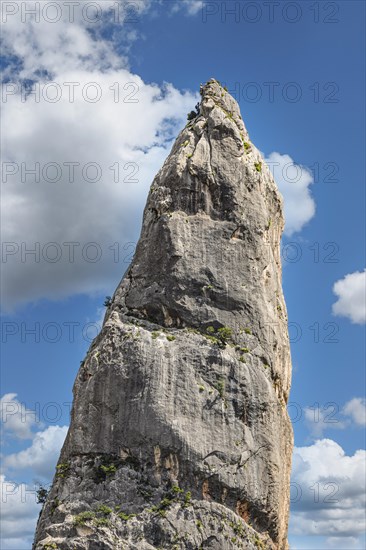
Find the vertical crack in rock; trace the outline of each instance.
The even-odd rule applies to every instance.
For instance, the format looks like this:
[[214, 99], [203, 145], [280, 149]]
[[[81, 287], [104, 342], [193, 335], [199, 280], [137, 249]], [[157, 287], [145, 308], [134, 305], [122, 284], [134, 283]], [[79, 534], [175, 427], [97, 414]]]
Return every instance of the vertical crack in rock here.
[[237, 103], [214, 79], [202, 87], [199, 114], [184, 127], [151, 187], [144, 213], [142, 230], [135, 256], [109, 305], [100, 335], [94, 340], [75, 381], [71, 424], [58, 464], [53, 484], [38, 523], [34, 546], [36, 550], [52, 548], [81, 550], [110, 549], [286, 549], [289, 506], [289, 483], [293, 435], [286, 408], [290, 388], [291, 366], [286, 310], [281, 286], [280, 239], [283, 228], [282, 201], [270, 172], [247, 134]]

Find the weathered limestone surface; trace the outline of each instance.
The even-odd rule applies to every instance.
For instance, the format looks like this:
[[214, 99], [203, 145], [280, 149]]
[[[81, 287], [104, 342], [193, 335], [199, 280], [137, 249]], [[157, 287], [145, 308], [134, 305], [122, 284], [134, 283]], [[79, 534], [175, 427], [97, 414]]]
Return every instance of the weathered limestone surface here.
[[283, 228], [282, 201], [270, 172], [255, 146], [251, 143], [235, 100], [213, 79], [201, 88], [200, 112], [179, 135], [168, 158], [153, 182], [145, 209], [141, 236], [131, 265], [111, 300], [100, 335], [95, 339], [79, 371], [74, 388], [72, 423], [60, 457], [55, 480], [37, 526], [35, 550], [51, 548], [83, 550], [110, 549], [286, 549], [289, 506], [289, 482], [293, 437], [286, 407], [290, 386], [291, 366], [285, 302], [282, 294], [279, 244]]

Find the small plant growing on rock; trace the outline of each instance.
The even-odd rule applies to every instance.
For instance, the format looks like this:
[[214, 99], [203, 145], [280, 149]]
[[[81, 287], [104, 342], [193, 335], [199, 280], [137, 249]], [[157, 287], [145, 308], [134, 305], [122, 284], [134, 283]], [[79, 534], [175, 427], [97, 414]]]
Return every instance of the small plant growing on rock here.
[[204, 392], [205, 391], [205, 387], [203, 385], [199, 385], [198, 388], [200, 393]]
[[232, 339], [232, 329], [228, 327], [222, 327], [217, 330], [212, 326], [206, 327], [206, 332], [205, 336], [214, 343], [219, 345], [221, 347], [225, 347], [228, 342]]
[[48, 490], [46, 489], [42, 486], [40, 486], [36, 493], [37, 497], [37, 503], [44, 504], [46, 501], [48, 494]]
[[216, 336], [216, 332], [214, 327], [212, 326], [210, 326], [206, 328], [206, 334], [204, 334], [205, 337], [215, 344], [219, 344], [220, 342]]
[[184, 507], [188, 507], [190, 505], [191, 497], [191, 493], [192, 492], [188, 491], [185, 493], [184, 502]]
[[219, 394], [222, 399], [224, 398], [224, 394], [225, 384], [223, 380], [219, 380], [216, 385], [216, 388]]
[[61, 463], [56, 466], [56, 477], [59, 478], [65, 478], [67, 475], [69, 471], [70, 466], [66, 463]]
[[110, 307], [112, 304], [112, 300], [111, 296], [106, 296], [105, 300], [103, 305], [106, 307]]
[[111, 508], [103, 504], [102, 504], [98, 507], [97, 511], [105, 516], [111, 515], [110, 514], [114, 511]]
[[166, 335], [167, 340], [169, 341], [173, 341], [177, 338], [173, 335]]
[[254, 542], [255, 545], [257, 549], [264, 550], [265, 548], [265, 546], [263, 541], [257, 537], [255, 537]]
[[134, 517], [136, 517], [136, 514], [127, 514], [123, 512], [119, 512], [121, 513], [118, 513], [118, 517], [124, 521], [128, 521]]
[[252, 333], [250, 328], [244, 328], [244, 333], [249, 335], [253, 334]]
[[[169, 496], [165, 496], [158, 505], [155, 505], [151, 507], [148, 511], [153, 512], [157, 512], [161, 517], [165, 517], [167, 509], [174, 503], [177, 502], [177, 498], [172, 498], [171, 494], [168, 493]], [[171, 490], [178, 496], [180, 494], [176, 492], [177, 490], [182, 491], [176, 485], [176, 491]]]
[[151, 334], [152, 339], [154, 339], [158, 338], [158, 337], [160, 333], [157, 331], [153, 331]]
[[74, 525], [78, 525], [82, 526], [86, 524], [87, 522], [92, 520], [95, 519], [95, 512], [91, 511], [85, 511], [76, 515], [73, 520]]
[[111, 476], [115, 474], [117, 469], [115, 464], [111, 463], [113, 464], [106, 465], [102, 464], [100, 467], [100, 470], [106, 474], [106, 476]]
[[100, 518], [95, 518], [93, 522], [97, 527], [106, 527], [110, 525], [110, 520], [104, 517]]
[[118, 468], [121, 464], [121, 460], [115, 456], [107, 455], [96, 461], [94, 467], [95, 467], [94, 472], [94, 481], [99, 484], [103, 482], [107, 479], [112, 478], [115, 474]]
[[164, 509], [169, 507], [174, 501], [173, 499], [166, 497], [164, 497], [161, 501], [159, 507], [160, 509]]
[[199, 102], [198, 102], [195, 107], [195, 111], [192, 110], [187, 116], [187, 120], [190, 121], [194, 120], [200, 113], [200, 106]]
[[260, 173], [262, 170], [262, 164], [261, 162], [258, 162], [254, 163], [254, 164], [256, 171]]
[[222, 327], [217, 330], [218, 339], [224, 344], [226, 344], [232, 337], [232, 329], [228, 327]]

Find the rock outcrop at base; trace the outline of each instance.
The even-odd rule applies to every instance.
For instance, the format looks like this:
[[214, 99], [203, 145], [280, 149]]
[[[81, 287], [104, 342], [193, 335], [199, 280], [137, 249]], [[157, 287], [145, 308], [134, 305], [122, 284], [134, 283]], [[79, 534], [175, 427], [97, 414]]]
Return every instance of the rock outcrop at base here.
[[271, 174], [248, 135], [235, 100], [213, 79], [201, 88], [202, 99], [197, 113], [182, 131], [152, 185], [145, 208], [141, 235], [133, 260], [109, 304], [101, 332], [93, 342], [76, 378], [71, 424], [56, 470], [54, 481], [37, 526], [34, 549], [86, 550], [153, 549], [270, 549], [283, 550], [287, 548], [291, 456], [293, 444], [292, 430], [286, 408], [290, 388], [291, 364], [286, 312], [281, 283], [280, 240], [283, 228], [282, 201]]

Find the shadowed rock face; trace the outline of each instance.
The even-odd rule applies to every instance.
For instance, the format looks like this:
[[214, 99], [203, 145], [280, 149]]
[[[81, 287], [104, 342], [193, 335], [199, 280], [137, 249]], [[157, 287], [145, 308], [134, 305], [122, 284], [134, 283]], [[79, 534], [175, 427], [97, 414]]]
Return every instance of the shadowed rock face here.
[[289, 482], [293, 437], [286, 407], [290, 386], [291, 368], [286, 311], [282, 290], [279, 243], [283, 228], [282, 201], [270, 172], [248, 135], [235, 100], [213, 79], [201, 89], [200, 113], [179, 135], [168, 158], [154, 180], [145, 209], [141, 235], [132, 264], [114, 294], [100, 335], [95, 339], [76, 377], [71, 426], [61, 454], [53, 485], [38, 524], [34, 548], [85, 549], [267, 549], [286, 549], [289, 505]]

